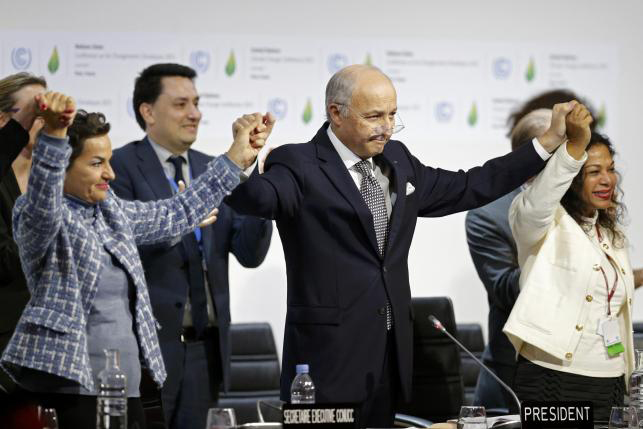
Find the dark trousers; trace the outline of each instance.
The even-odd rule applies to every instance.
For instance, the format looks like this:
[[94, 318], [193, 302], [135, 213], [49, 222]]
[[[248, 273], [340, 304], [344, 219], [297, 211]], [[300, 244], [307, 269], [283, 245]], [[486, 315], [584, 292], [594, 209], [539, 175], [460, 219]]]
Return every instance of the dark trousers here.
[[364, 428], [391, 428], [393, 425], [399, 389], [399, 376], [398, 372], [395, 345], [395, 338], [392, 330], [388, 332], [387, 339], [387, 343], [384, 357], [382, 375], [379, 384], [373, 388], [372, 393], [362, 405], [360, 415], [360, 426]]
[[[95, 396], [90, 396], [70, 394], [44, 393], [29, 392], [18, 388], [3, 406], [5, 415], [0, 418], [1, 427], [7, 429], [38, 429], [42, 427], [38, 419], [38, 407], [55, 409], [58, 420], [59, 429], [94, 429], [96, 425], [97, 400]], [[145, 418], [140, 398], [129, 398], [127, 405], [129, 429], [146, 429]]]
[[[219, 389], [222, 378], [220, 371], [221, 366], [218, 351], [219, 347], [217, 330], [213, 329], [212, 333], [202, 340], [185, 342], [177, 345], [183, 349], [181, 354], [183, 358], [182, 362], [170, 362], [166, 358], [166, 366], [168, 370], [168, 377], [161, 391], [162, 404], [166, 422], [169, 429], [182, 429], [205, 428], [208, 409], [215, 406], [218, 400]], [[161, 343], [162, 350], [164, 345]]]

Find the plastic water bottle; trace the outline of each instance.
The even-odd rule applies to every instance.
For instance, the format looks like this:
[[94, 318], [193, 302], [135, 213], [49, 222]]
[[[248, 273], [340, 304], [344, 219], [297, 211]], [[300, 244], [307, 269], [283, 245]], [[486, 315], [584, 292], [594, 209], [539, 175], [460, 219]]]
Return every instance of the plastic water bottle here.
[[630, 391], [629, 396], [629, 405], [637, 409], [639, 420], [643, 417], [643, 350], [635, 350], [636, 364], [635, 368], [630, 377], [629, 384]]
[[98, 375], [97, 417], [96, 422], [96, 429], [127, 429], [127, 408], [126, 385], [126, 376], [120, 368], [120, 355], [119, 350], [111, 349], [104, 350], [106, 357], [106, 366]]
[[296, 375], [291, 386], [291, 404], [315, 404], [315, 386], [309, 374], [309, 364], [300, 364], [296, 366]]

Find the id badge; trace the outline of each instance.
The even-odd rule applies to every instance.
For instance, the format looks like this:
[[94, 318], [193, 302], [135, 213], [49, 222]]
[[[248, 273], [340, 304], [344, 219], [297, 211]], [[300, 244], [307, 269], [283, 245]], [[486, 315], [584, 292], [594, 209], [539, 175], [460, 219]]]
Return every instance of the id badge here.
[[599, 332], [603, 337], [604, 343], [606, 347], [608, 347], [621, 342], [620, 334], [620, 330], [618, 320], [614, 318], [608, 318], [602, 319], [599, 323]]
[[621, 341], [618, 320], [613, 318], [608, 318], [600, 320], [599, 324], [598, 333], [603, 336], [603, 340], [608, 352], [609, 356], [613, 357], [623, 352], [624, 351], [624, 347]]

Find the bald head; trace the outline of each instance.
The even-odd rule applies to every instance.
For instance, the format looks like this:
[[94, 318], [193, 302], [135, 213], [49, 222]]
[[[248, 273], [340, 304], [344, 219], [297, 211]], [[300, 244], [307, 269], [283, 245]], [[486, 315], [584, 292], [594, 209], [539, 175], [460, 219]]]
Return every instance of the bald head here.
[[331, 129], [335, 135], [349, 150], [362, 159], [366, 159], [381, 153], [394, 131], [397, 108], [397, 97], [395, 89], [390, 79], [377, 68], [364, 65], [353, 65], [338, 71], [331, 79], [328, 84], [326, 94], [326, 110]]
[[355, 64], [346, 67], [336, 72], [329, 81], [326, 88], [326, 111], [327, 117], [330, 121], [330, 105], [337, 105], [339, 110], [344, 117], [347, 115], [348, 107], [351, 103], [351, 99], [356, 89], [362, 90], [366, 87], [379, 84], [386, 84], [393, 87], [392, 83], [388, 77], [376, 67], [367, 65]]
[[514, 150], [527, 141], [540, 136], [546, 132], [550, 125], [552, 117], [552, 109], [538, 109], [530, 112], [520, 119], [511, 132], [511, 138], [512, 150]]

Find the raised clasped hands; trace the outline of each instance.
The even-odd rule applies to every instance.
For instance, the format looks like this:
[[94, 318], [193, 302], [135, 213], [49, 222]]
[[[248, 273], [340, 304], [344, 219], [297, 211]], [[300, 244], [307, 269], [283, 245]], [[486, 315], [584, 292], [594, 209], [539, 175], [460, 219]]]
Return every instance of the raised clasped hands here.
[[263, 115], [261, 113], [245, 114], [236, 120], [232, 126], [233, 136], [234, 140], [227, 154], [230, 159], [242, 168], [247, 168], [253, 164], [258, 154], [265, 144], [274, 126], [275, 122], [274, 116], [270, 113]]
[[537, 138], [539, 142], [547, 152], [552, 153], [566, 140], [566, 117], [575, 107], [579, 103], [574, 100], [569, 102], [556, 104], [552, 109], [552, 117], [550, 126], [546, 132], [541, 136]]
[[66, 136], [67, 129], [72, 123], [76, 113], [76, 105], [73, 98], [64, 94], [57, 92], [48, 92], [42, 95], [36, 96], [36, 100], [39, 110], [39, 114], [43, 119], [45, 123], [43, 131], [50, 136], [62, 138]]
[[568, 153], [573, 157], [578, 160], [582, 158], [586, 148], [589, 143], [591, 136], [590, 124], [594, 121], [588, 109], [582, 104], [578, 103], [569, 114], [565, 117], [566, 133], [568, 139], [567, 146]]

